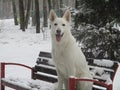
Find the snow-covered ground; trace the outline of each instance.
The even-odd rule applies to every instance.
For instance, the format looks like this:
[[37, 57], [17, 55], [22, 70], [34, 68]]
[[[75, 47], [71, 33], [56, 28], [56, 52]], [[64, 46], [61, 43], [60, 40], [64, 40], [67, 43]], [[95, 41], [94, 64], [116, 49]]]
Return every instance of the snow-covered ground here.
[[[13, 19], [8, 19], [6, 20], [0, 20], [0, 62], [13, 62], [25, 64], [32, 67], [33, 66], [36, 64], [36, 60], [40, 51], [51, 51], [51, 43], [50, 34], [50, 30], [47, 30], [46, 35], [46, 39], [43, 39], [43, 35], [42, 33], [38, 34], [35, 33], [35, 27], [31, 27], [31, 25], [29, 25], [28, 30], [27, 28], [26, 32], [22, 32], [19, 28], [19, 26], [15, 26], [14, 23]], [[29, 71], [26, 69], [21, 67], [11, 66], [7, 66], [6, 71], [6, 77], [13, 77], [17, 79], [15, 80], [22, 81], [18, 78], [30, 79], [30, 71]], [[117, 76], [115, 77], [114, 86], [114, 90], [120, 90], [120, 84], [119, 86], [120, 76], [120, 68], [118, 72], [117, 71]], [[49, 83], [42, 82], [38, 83], [43, 85], [40, 86], [46, 86], [41, 90], [53, 90], [53, 86]], [[37, 83], [39, 82], [37, 81], [31, 81]], [[12, 89], [6, 88], [6, 90], [10, 90]], [[48, 87], [52, 89], [50, 89], [46, 88]]]
[[[14, 23], [13, 19], [9, 19], [0, 21], [0, 62], [13, 62], [25, 64], [32, 67], [33, 66], [36, 64], [36, 60], [40, 51], [51, 51], [50, 30], [47, 31], [47, 35], [46, 39], [43, 39], [43, 35], [42, 33], [38, 34], [35, 33], [35, 27], [28, 26], [30, 27], [25, 31], [27, 32], [22, 32], [19, 28], [19, 26], [15, 26]], [[30, 80], [30, 71], [22, 67], [11, 66], [7, 66], [6, 69], [6, 77], [13, 77], [13, 76], [17, 78], [20, 77], [25, 78], [29, 78]], [[8, 90], [10, 90], [9, 88]]]

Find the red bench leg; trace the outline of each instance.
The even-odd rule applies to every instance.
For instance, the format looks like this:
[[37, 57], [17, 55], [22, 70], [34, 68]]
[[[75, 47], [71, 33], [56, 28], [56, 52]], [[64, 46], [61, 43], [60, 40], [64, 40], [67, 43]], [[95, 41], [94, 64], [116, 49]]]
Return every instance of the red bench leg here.
[[69, 78], [69, 90], [75, 90], [75, 78]]
[[110, 85], [109, 86], [108, 90], [113, 90], [113, 85], [112, 84]]
[[[5, 77], [5, 63], [2, 63], [1, 61], [0, 66], [0, 79], [5, 78], [3, 77]], [[2, 85], [1, 81], [1, 79], [0, 81], [0, 90], [4, 90], [6, 88]]]

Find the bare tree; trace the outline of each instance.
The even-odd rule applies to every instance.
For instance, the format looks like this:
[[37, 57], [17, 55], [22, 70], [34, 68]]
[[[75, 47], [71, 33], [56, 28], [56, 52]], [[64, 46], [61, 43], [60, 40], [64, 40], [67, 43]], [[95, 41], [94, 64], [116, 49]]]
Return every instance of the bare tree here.
[[60, 16], [64, 15], [63, 14], [63, 9], [62, 11], [63, 7], [63, 0], [60, 0]]
[[17, 13], [16, 8], [15, 0], [12, 0], [13, 11], [14, 17], [14, 21], [15, 25], [18, 25], [17, 17]]
[[22, 31], [25, 31], [25, 24], [24, 13], [24, 9], [23, 0], [19, 0], [19, 9], [20, 21], [20, 29], [22, 29]]
[[[40, 20], [39, 7], [39, 0], [35, 0], [35, 9], [36, 21], [36, 33], [40, 33]], [[43, 1], [44, 1], [45, 0], [43, 0]]]
[[49, 0], [48, 1], [49, 13], [52, 8], [52, 2], [53, 1]]
[[28, 24], [30, 13], [31, 1], [32, 0], [28, 0], [27, 6], [27, 10], [26, 14], [25, 23], [26, 29], [28, 26]]
[[56, 0], [52, 0], [52, 7], [55, 11], [56, 5]]
[[62, 0], [52, 0], [52, 7], [56, 12], [58, 16], [62, 16], [60, 14], [60, 1]]
[[75, 7], [77, 10], [79, 6], [79, 2], [82, 0], [78, 1], [80, 0], [75, 0]]
[[44, 15], [43, 20], [44, 18], [43, 22], [44, 20], [43, 27], [47, 27], [48, 26], [47, 19], [47, 0], [43, 0], [43, 17]]
[[3, 14], [3, 0], [0, 0], [0, 18], [2, 18]]
[[32, 16], [32, 26], [35, 26], [36, 25], [36, 21], [35, 8], [35, 4], [34, 0], [32, 0], [31, 6]]

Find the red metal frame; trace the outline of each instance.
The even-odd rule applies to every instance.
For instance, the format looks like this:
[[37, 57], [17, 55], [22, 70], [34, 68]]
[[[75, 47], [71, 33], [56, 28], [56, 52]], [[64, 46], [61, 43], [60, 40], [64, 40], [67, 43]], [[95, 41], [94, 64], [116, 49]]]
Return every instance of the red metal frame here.
[[112, 84], [109, 85], [102, 82], [91, 79], [87, 79], [79, 78], [69, 78], [69, 90], [75, 90], [75, 86], [77, 81], [84, 81], [93, 82], [97, 84], [107, 88], [108, 90], [112, 90]]
[[[0, 67], [1, 73], [0, 71], [0, 76], [1, 80], [3, 78], [5, 78], [5, 66], [8, 65], [12, 65], [21, 66], [27, 68], [31, 70], [31, 78], [33, 78], [33, 68], [23, 64], [15, 63], [10, 63], [0, 62]], [[4, 86], [2, 84], [0, 79], [0, 90], [4, 90]]]
[[[79, 81], [84, 81], [93, 82], [97, 84], [107, 88], [107, 90], [113, 90], [113, 84], [109, 84], [109, 85], [102, 82], [91, 79], [86, 79], [78, 78], [70, 77], [69, 80], [69, 90], [75, 90], [76, 82]], [[115, 70], [114, 73], [112, 80], [113, 82], [114, 80], [114, 78], [118, 69], [119, 65], [117, 65]]]
[[[4, 78], [5, 76], [5, 63], [1, 62], [3, 63], [0, 63], [0, 79]], [[1, 83], [1, 79], [0, 81], [0, 90], [4, 90], [4, 87]]]
[[115, 67], [113, 78], [112, 76], [112, 81], [114, 81], [114, 78], [118, 69], [119, 65], [117, 63], [116, 69]]

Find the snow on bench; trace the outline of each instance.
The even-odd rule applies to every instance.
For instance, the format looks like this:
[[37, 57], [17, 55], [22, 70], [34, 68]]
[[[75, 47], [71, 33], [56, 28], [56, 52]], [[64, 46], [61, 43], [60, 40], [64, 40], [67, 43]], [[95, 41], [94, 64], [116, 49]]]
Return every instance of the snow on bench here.
[[[8, 65], [8, 63], [1, 64], [1, 72], [4, 72], [2, 73], [1, 74], [1, 88], [0, 90], [4, 90], [4, 86], [6, 86], [19, 90], [29, 90], [33, 89], [38, 90], [55, 90], [52, 88], [54, 88], [52, 83], [56, 83], [57, 81], [57, 76], [56, 69], [52, 60], [51, 53], [47, 52], [40, 52], [39, 56], [36, 62], [37, 64], [32, 68], [28, 66], [24, 65], [22, 66], [29, 68], [32, 72], [31, 74], [32, 80], [26, 80], [20, 79], [16, 81], [16, 79], [12, 78], [13, 79], [7, 78], [5, 78], [5, 65]], [[92, 59], [87, 59], [88, 65], [94, 80], [89, 80], [89, 79], [86, 81], [94, 81], [93, 90], [111, 90], [113, 89], [108, 89], [108, 86], [111, 85], [112, 87], [112, 82], [113, 82], [116, 71], [117, 71], [118, 63], [108, 60], [102, 59], [104, 60]], [[45, 82], [45, 84], [49, 84], [47, 86], [51, 87], [48, 89], [39, 89], [39, 87], [44, 88], [42, 83], [43, 83]], [[73, 84], [70, 85], [70, 90], [74, 90], [74, 83], [72, 82]], [[76, 81], [76, 80], [80, 80], [80, 79], [72, 78], [72, 79]], [[19, 83], [21, 82], [25, 82], [27, 84]], [[83, 81], [87, 79], [82, 79], [81, 78], [81, 82], [83, 80]], [[71, 83], [71, 77], [70, 79], [70, 83]], [[37, 79], [37, 81], [35, 80], [32, 79]], [[46, 83], [46, 81], [48, 82], [50, 83]], [[45, 88], [47, 88], [46, 86]], [[37, 83], [34, 83], [35, 82]]]
[[[0, 90], [5, 90], [5, 86], [18, 90], [54, 90], [53, 87], [54, 89], [54, 85], [53, 83], [57, 82], [57, 76], [55, 67], [52, 66], [52, 67], [48, 65], [45, 65], [42, 63], [38, 65], [33, 66], [35, 67], [30, 67], [22, 64], [14, 63], [9, 63], [1, 62], [0, 65], [0, 79], [1, 77], [0, 84]], [[7, 65], [14, 65], [21, 66], [27, 68], [31, 70], [31, 78], [30, 80], [26, 80], [25, 78], [25, 80], [21, 78], [16, 78], [18, 79], [11, 77], [13, 78], [9, 77], [10, 78], [5, 77], [5, 71], [6, 73], [5, 69]], [[43, 53], [45, 52], [42, 53], [41, 51], [41, 55], [38, 55], [41, 57], [41, 61], [45, 55], [45, 58], [45, 60], [49, 60], [50, 62], [51, 57], [47, 56]]]
[[21, 78], [9, 77], [8, 78], [4, 78], [2, 79], [5, 83], [10, 84], [10, 83], [14, 85], [14, 89], [15, 88], [18, 90], [54, 90], [54, 84], [47, 82], [39, 80], [25, 79]]

